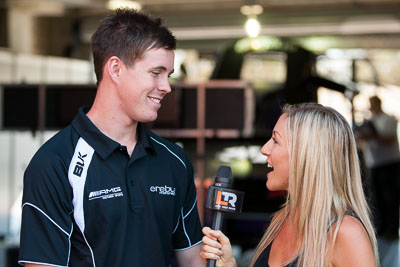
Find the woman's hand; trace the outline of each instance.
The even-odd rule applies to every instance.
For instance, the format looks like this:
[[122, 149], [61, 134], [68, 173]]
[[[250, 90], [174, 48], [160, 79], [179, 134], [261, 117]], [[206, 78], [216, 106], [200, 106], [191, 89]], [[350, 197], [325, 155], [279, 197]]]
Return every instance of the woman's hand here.
[[208, 227], [204, 227], [202, 230], [203, 234], [205, 235], [202, 240], [203, 240], [202, 252], [199, 254], [205, 263], [207, 259], [212, 259], [216, 260], [216, 267], [235, 267], [237, 266], [229, 239], [219, 230], [213, 230]]

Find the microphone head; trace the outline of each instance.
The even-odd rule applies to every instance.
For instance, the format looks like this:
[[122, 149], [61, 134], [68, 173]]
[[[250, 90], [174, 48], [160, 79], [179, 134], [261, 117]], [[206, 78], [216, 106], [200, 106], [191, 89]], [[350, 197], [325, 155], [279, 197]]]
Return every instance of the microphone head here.
[[207, 194], [206, 207], [213, 210], [227, 212], [236, 213], [240, 213], [242, 208], [244, 193], [236, 190], [230, 189], [232, 181], [232, 172], [230, 167], [226, 166], [220, 166], [217, 172], [217, 175], [215, 179], [215, 186], [209, 186]]
[[226, 166], [220, 166], [217, 172], [217, 174], [215, 180], [215, 186], [226, 188], [230, 188], [232, 181], [232, 172], [230, 167]]
[[217, 172], [217, 177], [226, 177], [231, 179], [232, 177], [232, 172], [230, 167], [228, 166], [222, 166], [224, 165], [220, 166]]

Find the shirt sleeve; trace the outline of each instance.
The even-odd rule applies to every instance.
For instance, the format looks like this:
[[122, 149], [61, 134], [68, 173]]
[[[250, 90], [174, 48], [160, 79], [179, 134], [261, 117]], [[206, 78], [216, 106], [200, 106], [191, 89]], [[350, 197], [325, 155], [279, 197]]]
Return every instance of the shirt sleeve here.
[[185, 250], [190, 248], [200, 243], [202, 239], [203, 235], [201, 231], [201, 225], [198, 212], [197, 205], [197, 199], [196, 188], [194, 182], [193, 166], [189, 160], [186, 160], [187, 172], [186, 178], [188, 183], [188, 188], [186, 198], [183, 207], [181, 208], [181, 212], [178, 225], [174, 232], [173, 237], [173, 245], [175, 250]]
[[24, 185], [22, 205], [22, 219], [20, 241], [19, 259], [18, 263], [22, 265], [26, 263], [32, 263], [56, 266], [68, 266], [68, 262], [70, 250], [70, 237], [72, 233], [72, 219], [70, 215], [72, 208], [72, 190], [69, 185], [67, 173], [67, 167], [55, 156], [49, 156], [45, 157], [37, 153], [30, 163], [24, 175]]

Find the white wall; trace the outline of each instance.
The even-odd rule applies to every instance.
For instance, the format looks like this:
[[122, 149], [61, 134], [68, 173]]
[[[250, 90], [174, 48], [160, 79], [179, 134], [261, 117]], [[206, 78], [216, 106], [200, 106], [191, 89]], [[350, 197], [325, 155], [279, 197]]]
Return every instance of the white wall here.
[[[17, 241], [20, 221], [20, 210], [16, 210], [17, 212], [12, 219], [10, 216], [10, 212], [13, 204], [19, 201], [20, 194], [23, 188], [23, 174], [32, 157], [40, 146], [47, 140], [57, 132], [55, 131], [37, 132], [34, 134], [29, 131], [0, 131], [0, 214], [0, 235], [5, 235], [9, 239]], [[10, 225], [10, 219], [14, 220], [14, 225]], [[20, 208], [19, 204], [16, 208]], [[14, 236], [9, 235], [14, 234]]]
[[88, 84], [95, 83], [95, 77], [93, 69], [92, 62], [87, 60], [83, 60], [59, 57], [34, 55], [26, 53], [13, 53], [12, 51], [4, 49], [0, 51], [0, 84], [19, 83], [36, 84], [40, 83], [47, 84]]

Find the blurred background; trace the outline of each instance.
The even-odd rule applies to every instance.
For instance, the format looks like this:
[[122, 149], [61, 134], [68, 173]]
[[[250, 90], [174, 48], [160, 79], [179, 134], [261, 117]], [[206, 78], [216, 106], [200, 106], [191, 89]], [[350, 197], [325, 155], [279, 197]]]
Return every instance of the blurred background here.
[[[115, 6], [130, 5], [161, 17], [179, 41], [175, 61], [175, 71], [171, 79], [173, 91], [164, 101], [157, 121], [147, 125], [160, 135], [181, 145], [193, 160], [199, 197], [199, 210], [204, 224], [211, 224], [212, 213], [204, 208], [208, 185], [213, 184], [216, 171], [221, 164], [233, 168], [234, 188], [245, 192], [243, 214], [225, 216], [224, 229], [234, 244], [239, 266], [246, 266], [271, 217], [284, 201], [284, 192], [269, 192], [266, 188], [266, 160], [260, 153], [261, 146], [269, 139], [283, 103], [317, 102], [338, 109], [355, 129], [371, 116], [368, 99], [375, 94], [381, 98], [383, 111], [400, 119], [400, 0], [144, 0], [119, 2], [108, 0], [0, 0], [0, 266], [16, 266], [19, 238], [20, 211], [23, 173], [32, 156], [42, 144], [71, 121], [79, 106], [92, 104], [96, 90], [90, 47], [90, 38], [104, 16], [110, 13]], [[383, 267], [400, 267], [398, 235], [394, 240], [380, 239], [381, 263]], [[370, 192], [368, 171], [367, 167], [363, 171], [367, 197]], [[359, 157], [363, 159], [362, 146]]]

